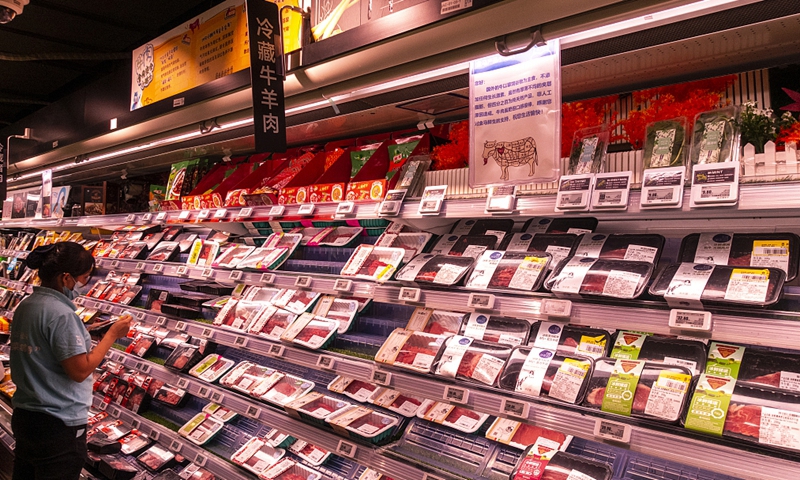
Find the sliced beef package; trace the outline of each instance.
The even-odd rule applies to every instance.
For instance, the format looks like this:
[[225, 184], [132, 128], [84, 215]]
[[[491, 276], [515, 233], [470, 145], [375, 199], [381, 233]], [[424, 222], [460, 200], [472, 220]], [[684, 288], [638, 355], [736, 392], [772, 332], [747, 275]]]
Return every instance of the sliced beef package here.
[[653, 273], [654, 267], [652, 263], [636, 261], [600, 259], [574, 256], [564, 260], [553, 271], [551, 275], [545, 282], [545, 287], [559, 297], [590, 296], [598, 296], [627, 299], [633, 299], [639, 297], [644, 291]]
[[584, 257], [648, 262], [654, 265], [658, 263], [666, 239], [662, 236], [655, 234], [601, 234], [596, 233], [589, 235], [584, 235], [575, 253], [576, 257]]
[[800, 394], [800, 354], [779, 352], [755, 347], [748, 347], [744, 353], [738, 379], [749, 383], [772, 387]]
[[534, 217], [527, 220], [523, 226], [522, 233], [574, 233], [579, 235], [583, 233], [592, 232], [597, 228], [598, 220], [593, 217], [582, 217], [559, 217], [555, 218], [541, 217]]
[[600, 409], [606, 412], [620, 415], [644, 418], [675, 424], [681, 417], [689, 399], [689, 392], [692, 382], [692, 373], [688, 368], [640, 360], [601, 358], [595, 362], [595, 366], [583, 404], [588, 407]]
[[430, 373], [439, 352], [448, 337], [444, 335], [437, 335], [411, 331], [406, 329], [395, 329], [381, 347], [375, 357], [376, 362], [404, 368], [423, 373]]
[[787, 432], [795, 431], [800, 413], [800, 392], [791, 392], [764, 386], [757, 384], [740, 381], [735, 384], [728, 408], [723, 429], [723, 435], [780, 449], [796, 452], [800, 451], [800, 438]]
[[549, 253], [553, 258], [551, 264], [551, 268], [565, 258], [574, 255], [578, 246], [582, 240], [582, 235], [574, 234], [515, 233], [511, 236], [507, 237], [506, 241], [500, 246], [499, 250], [527, 252], [538, 252]]
[[423, 307], [419, 307], [414, 310], [405, 329], [416, 331], [438, 335], [447, 334], [458, 334], [467, 315], [463, 313], [438, 310]]
[[500, 243], [495, 235], [443, 235], [437, 242], [431, 250], [431, 254], [478, 258], [486, 250], [492, 250]]
[[479, 235], [494, 234], [489, 232], [511, 232], [514, 227], [514, 221], [511, 219], [462, 219], [452, 226], [449, 233], [457, 235]]
[[484, 384], [490, 386], [496, 385], [497, 379], [513, 349], [507, 345], [477, 340], [459, 335], [455, 335], [447, 339], [443, 348], [437, 358], [434, 365], [434, 375]]
[[532, 325], [529, 345], [554, 350], [560, 355], [576, 355], [590, 357], [596, 359], [607, 356], [611, 350], [612, 343], [611, 336], [608, 331], [602, 329], [552, 322], [538, 322]]
[[705, 365], [708, 354], [706, 346], [703, 342], [696, 340], [680, 339], [654, 335], [647, 335], [636, 332], [618, 331], [615, 338], [614, 347], [610, 356], [616, 358], [645, 360], [655, 362], [684, 367], [690, 370], [694, 377], [705, 371]]
[[566, 448], [567, 444], [571, 441], [571, 437], [560, 432], [505, 418], [497, 417], [486, 433], [486, 438], [504, 444], [511, 446], [520, 450], [525, 450], [528, 446], [536, 444], [556, 449]]
[[474, 433], [480, 429], [486, 422], [489, 417], [488, 414], [477, 412], [467, 408], [455, 406], [444, 402], [438, 402], [428, 399], [423, 402], [417, 412], [417, 417], [435, 423], [466, 433]]
[[468, 289], [505, 289], [525, 291], [536, 291], [541, 287], [552, 258], [549, 253], [525, 252], [508, 252], [492, 250], [487, 250], [482, 253], [469, 277], [465, 284]]
[[613, 474], [611, 467], [607, 464], [562, 452], [557, 452], [548, 460], [543, 460], [540, 456], [537, 445], [531, 445], [520, 458], [509, 480], [571, 480], [575, 479], [586, 480], [610, 480]]
[[546, 397], [573, 404], [579, 404], [583, 401], [594, 366], [593, 358], [576, 355], [562, 355], [551, 350], [534, 347], [524, 346], [514, 348], [498, 381], [499, 388], [535, 397], [539, 396]]
[[530, 324], [525, 320], [502, 316], [477, 313], [471, 313], [464, 323], [459, 332], [453, 332], [468, 337], [489, 342], [499, 343], [514, 346], [527, 344], [530, 332]]
[[[769, 306], [778, 302], [782, 296], [786, 273], [780, 269], [765, 267], [735, 267], [724, 265], [715, 265], [683, 263], [681, 264], [672, 264], [663, 269], [650, 287], [649, 292], [653, 296], [667, 297], [671, 305], [686, 298], [686, 305], [698, 300], [704, 304], [715, 305], [732, 305]], [[706, 272], [699, 281], [696, 272]]]
[[800, 258], [800, 237], [792, 233], [759, 233], [755, 234], [731, 233], [698, 233], [684, 237], [678, 257], [678, 262], [693, 263], [704, 263], [720, 265], [779, 268], [787, 273], [787, 281], [791, 281], [796, 277]]
[[422, 254], [417, 256], [397, 272], [395, 279], [402, 282], [408, 282], [425, 283], [448, 286], [456, 285], [464, 278], [473, 266], [475, 260], [469, 256], [457, 257], [449, 255]]

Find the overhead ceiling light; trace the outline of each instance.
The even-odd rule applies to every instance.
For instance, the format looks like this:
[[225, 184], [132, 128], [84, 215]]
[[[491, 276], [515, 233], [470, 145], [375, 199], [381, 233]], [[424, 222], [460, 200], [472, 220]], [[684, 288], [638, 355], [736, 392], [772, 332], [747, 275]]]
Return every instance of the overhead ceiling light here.
[[10, 22], [18, 15], [22, 14], [24, 6], [28, 4], [30, 0], [0, 0], [0, 24], [6, 24]]

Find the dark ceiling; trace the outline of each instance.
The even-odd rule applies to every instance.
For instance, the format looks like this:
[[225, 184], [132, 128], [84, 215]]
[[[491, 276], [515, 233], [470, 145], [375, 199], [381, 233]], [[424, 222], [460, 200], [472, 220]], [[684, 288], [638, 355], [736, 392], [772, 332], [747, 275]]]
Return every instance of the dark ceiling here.
[[[223, 0], [32, 0], [12, 22], [0, 26], [0, 127], [17, 122], [24, 117], [117, 69], [128, 67], [132, 50], [217, 4]], [[13, 61], [22, 57], [33, 60]]]

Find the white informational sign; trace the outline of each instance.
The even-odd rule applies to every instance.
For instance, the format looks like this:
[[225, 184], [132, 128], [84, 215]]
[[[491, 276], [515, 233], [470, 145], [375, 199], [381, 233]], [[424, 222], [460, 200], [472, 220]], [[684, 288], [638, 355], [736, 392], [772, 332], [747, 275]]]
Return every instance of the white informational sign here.
[[493, 55], [470, 63], [470, 187], [477, 187], [504, 184], [522, 184], [552, 182], [559, 178], [561, 89], [560, 82], [560, 44], [555, 40], [513, 56]]
[[589, 209], [590, 201], [592, 197], [592, 187], [594, 183], [594, 174], [582, 174], [578, 175], [566, 175], [561, 177], [559, 183], [559, 187], [556, 200], [555, 211], [585, 211]]
[[699, 164], [694, 166], [692, 171], [691, 202], [691, 207], [720, 206], [734, 206], [738, 201], [739, 172], [740, 166], [738, 162], [728, 162], [713, 164]]
[[41, 200], [42, 218], [50, 218], [52, 215], [52, 172], [51, 168], [46, 170], [42, 171], [42, 195]]
[[646, 169], [643, 174], [642, 191], [640, 198], [640, 207], [645, 209], [650, 208], [681, 208], [683, 201], [683, 192], [686, 168], [682, 166], [677, 167]]
[[591, 210], [626, 210], [628, 207], [628, 202], [632, 179], [632, 171], [621, 172], [601, 173], [595, 174], [592, 196]]

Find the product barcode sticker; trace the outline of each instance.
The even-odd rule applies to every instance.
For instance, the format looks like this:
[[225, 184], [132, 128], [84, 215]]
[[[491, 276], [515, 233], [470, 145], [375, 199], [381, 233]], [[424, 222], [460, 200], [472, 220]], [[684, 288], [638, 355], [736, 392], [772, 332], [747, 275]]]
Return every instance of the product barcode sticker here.
[[631, 432], [632, 430], [631, 426], [626, 424], [615, 422], [604, 419], [596, 419], [594, 431], [594, 436], [599, 438], [627, 444], [630, 443]]
[[748, 269], [734, 268], [730, 277], [725, 294], [725, 300], [731, 300], [756, 303], [764, 303], [767, 296], [769, 284], [769, 270], [763, 269]]

